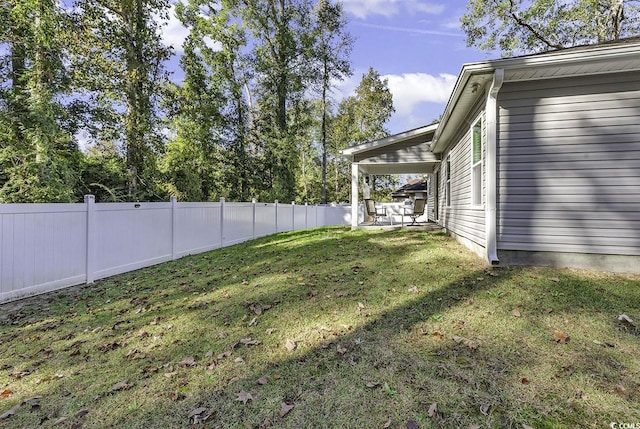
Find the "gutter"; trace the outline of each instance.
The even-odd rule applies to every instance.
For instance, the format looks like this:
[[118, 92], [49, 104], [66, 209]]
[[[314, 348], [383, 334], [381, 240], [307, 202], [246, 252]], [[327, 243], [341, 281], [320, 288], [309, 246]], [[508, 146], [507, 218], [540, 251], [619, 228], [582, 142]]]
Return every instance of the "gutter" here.
[[486, 151], [486, 172], [485, 176], [486, 182], [485, 225], [487, 259], [491, 265], [498, 265], [499, 261], [497, 253], [497, 141], [497, 119], [498, 111], [497, 100], [498, 94], [504, 81], [504, 69], [495, 69], [492, 82], [489, 89], [486, 104], [486, 132], [487, 136]]

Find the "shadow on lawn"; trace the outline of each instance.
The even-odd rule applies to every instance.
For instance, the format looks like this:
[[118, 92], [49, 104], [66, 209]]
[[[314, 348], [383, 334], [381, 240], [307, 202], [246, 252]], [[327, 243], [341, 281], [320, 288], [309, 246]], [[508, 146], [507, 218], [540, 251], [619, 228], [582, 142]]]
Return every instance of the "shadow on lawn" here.
[[[622, 288], [614, 291], [567, 271], [553, 279], [546, 270], [519, 268], [489, 271], [477, 259], [442, 235], [417, 232], [377, 233], [314, 230], [285, 234], [131, 273], [107, 282], [116, 284], [115, 291], [98, 284], [101, 293], [85, 289], [68, 293], [56, 305], [72, 305], [72, 311], [58, 306], [20, 326], [20, 337], [34, 336], [50, 318], [63, 316], [59, 324], [74, 323], [73, 312], [92, 312], [96, 324], [122, 324], [122, 329], [99, 331], [79, 349], [115, 344], [157, 327], [182, 324], [165, 331], [161, 343], [140, 360], [123, 359], [133, 346], [109, 350], [87, 362], [78, 359], [72, 375], [58, 385], [49, 382], [34, 388], [34, 394], [42, 395], [44, 412], [47, 395], [69, 395], [68, 413], [88, 407], [85, 427], [188, 427], [195, 419], [211, 416], [197, 427], [384, 427], [405, 427], [410, 420], [422, 427], [522, 427], [602, 426], [617, 418], [624, 422], [634, 417], [632, 404], [638, 386], [627, 381], [638, 378], [638, 366], [628, 354], [639, 341], [627, 333], [612, 331], [613, 347], [596, 345], [579, 326], [587, 320], [603, 324], [625, 304], [628, 311], [640, 311], [634, 293]], [[131, 389], [87, 399], [85, 391], [104, 391], [120, 379], [110, 378], [124, 364]], [[573, 338], [566, 345], [553, 342], [553, 329], [566, 329]], [[52, 341], [52, 353], [70, 353], [68, 342]], [[83, 385], [81, 378], [90, 371], [101, 387]], [[616, 384], [627, 385], [628, 398], [616, 396]], [[170, 286], [161, 288], [147, 280], [152, 275]], [[196, 357], [194, 365], [178, 363], [187, 354]], [[252, 395], [246, 404], [237, 400], [241, 391]], [[164, 370], [146, 374], [140, 372], [151, 365]], [[286, 339], [292, 339], [297, 349], [287, 352]], [[295, 406], [282, 417], [282, 403]], [[407, 265], [408, 259], [423, 258], [419, 264]], [[241, 343], [241, 339], [261, 341], [255, 345]], [[411, 267], [412, 273], [399, 276], [404, 267]], [[630, 279], [629, 288], [638, 286], [637, 280]], [[624, 402], [612, 409], [611, 400]], [[96, 302], [111, 302], [98, 308]]]

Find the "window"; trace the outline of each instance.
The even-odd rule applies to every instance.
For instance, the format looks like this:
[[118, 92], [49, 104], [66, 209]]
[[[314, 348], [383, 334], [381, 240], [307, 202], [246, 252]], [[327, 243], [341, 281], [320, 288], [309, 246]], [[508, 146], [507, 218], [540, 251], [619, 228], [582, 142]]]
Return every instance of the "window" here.
[[446, 205], [449, 206], [451, 205], [451, 167], [450, 156], [447, 156], [446, 161], [446, 176], [445, 187], [446, 201]]
[[471, 189], [472, 194], [471, 197], [471, 201], [472, 205], [482, 205], [482, 160], [483, 156], [482, 121], [480, 118], [473, 126], [471, 131], [472, 137], [472, 166]]

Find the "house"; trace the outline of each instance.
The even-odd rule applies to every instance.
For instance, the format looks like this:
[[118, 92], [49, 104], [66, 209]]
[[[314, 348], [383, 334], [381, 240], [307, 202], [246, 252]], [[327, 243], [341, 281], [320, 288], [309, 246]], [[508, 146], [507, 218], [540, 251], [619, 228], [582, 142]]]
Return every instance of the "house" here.
[[413, 179], [395, 191], [391, 194], [393, 201], [404, 201], [408, 199], [412, 201], [416, 199], [425, 199], [427, 196], [427, 181], [420, 179]]
[[[430, 220], [444, 227], [453, 236], [494, 265], [525, 264], [583, 267], [619, 271], [640, 272], [640, 37], [608, 43], [578, 47], [534, 55], [467, 64], [463, 66], [439, 125], [420, 128], [422, 141], [409, 143], [411, 131], [345, 150], [344, 154], [352, 159], [352, 199], [358, 201], [357, 181], [360, 173], [373, 174], [384, 169], [381, 163], [403, 154], [405, 144], [420, 151], [428, 149], [428, 154], [413, 154], [424, 160], [423, 171], [411, 171], [428, 175], [428, 215]], [[407, 161], [403, 158], [394, 169], [400, 171]]]

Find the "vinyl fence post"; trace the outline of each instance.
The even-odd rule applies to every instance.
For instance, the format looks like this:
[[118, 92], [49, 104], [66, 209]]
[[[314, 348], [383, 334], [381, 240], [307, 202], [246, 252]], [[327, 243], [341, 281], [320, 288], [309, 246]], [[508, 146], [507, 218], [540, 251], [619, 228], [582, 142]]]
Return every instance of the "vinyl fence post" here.
[[292, 204], [292, 214], [291, 219], [292, 223], [291, 226], [292, 226], [291, 230], [294, 231], [295, 231], [295, 201], [292, 201], [291, 206]]
[[84, 202], [86, 206], [87, 219], [86, 226], [87, 224], [86, 239], [86, 284], [90, 284], [94, 283], [94, 279], [95, 241], [95, 195], [84, 195]]
[[221, 196], [220, 201], [220, 232], [221, 242], [220, 247], [224, 247], [225, 236], [224, 235], [224, 223], [225, 203], [225, 198]]
[[275, 231], [277, 234], [278, 230], [278, 200], [276, 200], [274, 201], [275, 213]]
[[171, 208], [171, 252], [172, 260], [177, 259], [176, 252], [176, 247], [177, 231], [177, 196], [170, 196]]
[[308, 204], [309, 203], [305, 202], [305, 229], [308, 229]]
[[254, 240], [256, 237], [256, 198], [252, 199], [253, 210], [252, 215], [252, 236]]

